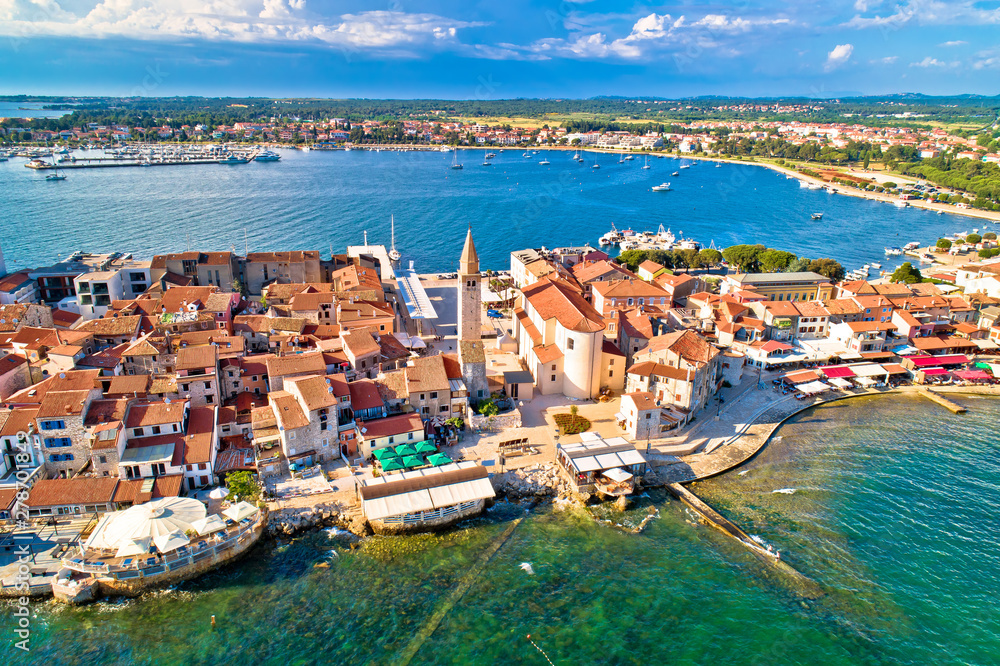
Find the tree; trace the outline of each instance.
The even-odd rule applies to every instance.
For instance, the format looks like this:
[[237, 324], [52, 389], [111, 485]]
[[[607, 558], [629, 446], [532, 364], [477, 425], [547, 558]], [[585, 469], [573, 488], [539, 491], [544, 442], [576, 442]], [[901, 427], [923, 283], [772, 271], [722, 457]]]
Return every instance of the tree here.
[[638, 265], [648, 259], [648, 252], [644, 250], [628, 250], [621, 253], [615, 260], [620, 264], [624, 264], [633, 272], [638, 269]]
[[572, 423], [575, 427], [577, 419], [577, 416], [579, 412], [579, 408], [576, 404], [570, 406], [570, 412], [572, 419]]
[[987, 233], [983, 234], [983, 240], [988, 240], [995, 241], [997, 238], [997, 234], [993, 232], [986, 232]]
[[237, 500], [247, 501], [252, 503], [258, 500], [261, 494], [261, 487], [255, 476], [250, 471], [239, 471], [228, 474], [226, 479], [229, 492], [229, 496], [230, 501]]
[[790, 263], [796, 259], [796, 255], [790, 252], [772, 249], [768, 249], [760, 254], [759, 259], [760, 267], [763, 272], [780, 272], [786, 270]]
[[967, 243], [972, 244], [976, 244], [982, 241], [984, 239], [981, 235], [974, 233], [968, 235], [965, 239]]
[[743, 244], [728, 247], [722, 251], [722, 255], [728, 263], [736, 267], [738, 271], [747, 272], [756, 272], [759, 267], [759, 258], [761, 254], [766, 248], [762, 245], [749, 245]]
[[905, 262], [895, 270], [890, 279], [891, 282], [898, 283], [912, 284], [922, 282], [923, 278], [919, 270], [914, 267], [910, 262]]
[[499, 408], [495, 401], [491, 398], [482, 402], [479, 406], [478, 410], [480, 414], [489, 417], [495, 416], [499, 414]]
[[940, 238], [936, 243], [936, 247], [940, 249], [945, 251], [949, 250], [952, 246], [952, 242], [949, 240], [944, 238]]
[[839, 262], [829, 258], [813, 259], [808, 266], [808, 270], [822, 275], [835, 282], [842, 280], [847, 272]]
[[706, 248], [698, 251], [698, 262], [700, 265], [708, 267], [716, 265], [722, 261], [723, 257], [722, 253], [717, 250], [710, 248]]
[[810, 259], [803, 257], [799, 257], [790, 263], [787, 268], [787, 272], [804, 272], [809, 270]]
[[866, 171], [869, 167], [870, 161], [870, 153], [866, 151], [864, 155], [863, 166], [863, 167]]

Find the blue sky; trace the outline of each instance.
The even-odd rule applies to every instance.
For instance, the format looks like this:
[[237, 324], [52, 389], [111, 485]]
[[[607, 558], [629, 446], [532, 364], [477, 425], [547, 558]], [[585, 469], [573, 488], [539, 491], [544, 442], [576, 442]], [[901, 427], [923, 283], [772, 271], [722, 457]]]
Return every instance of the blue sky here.
[[783, 0], [658, 3], [598, 0], [383, 1], [247, 0], [0, 0], [0, 94], [211, 95], [496, 99], [518, 97], [589, 97], [599, 95], [642, 95], [670, 97], [715, 94], [755, 96], [911, 92], [1000, 94], [1000, 0]]

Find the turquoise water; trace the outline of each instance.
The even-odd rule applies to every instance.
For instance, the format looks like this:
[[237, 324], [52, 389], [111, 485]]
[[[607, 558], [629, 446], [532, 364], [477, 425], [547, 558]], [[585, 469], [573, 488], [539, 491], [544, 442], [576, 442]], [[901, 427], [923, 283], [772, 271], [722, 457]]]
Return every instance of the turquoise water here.
[[[360, 544], [344, 534], [317, 531], [287, 544], [262, 544], [244, 561], [168, 592], [126, 602], [107, 602], [79, 608], [38, 605], [33, 620], [33, 651], [26, 660], [5, 644], [0, 653], [5, 663], [60, 664], [374, 663], [399, 664], [410, 653], [414, 664], [546, 663], [525, 637], [529, 633], [555, 664], [677, 663], [682, 664], [996, 664], [1000, 640], [994, 600], [1000, 592], [1000, 549], [995, 534], [995, 511], [1000, 502], [1000, 451], [995, 432], [1000, 405], [989, 400], [961, 397], [971, 413], [957, 417], [925, 401], [863, 398], [805, 412], [779, 431], [782, 436], [740, 471], [696, 485], [694, 490], [748, 530], [782, 551], [783, 559], [820, 584], [827, 594], [814, 601], [803, 600], [792, 584], [714, 530], [695, 524], [680, 503], [654, 492], [625, 514], [602, 507], [595, 519], [581, 511], [535, 510], [500, 504], [486, 517], [440, 535], [370, 539]], [[493, 558], [480, 567], [480, 556], [519, 517], [524, 518]], [[633, 526], [650, 510], [659, 512], [642, 534], [629, 534], [613, 525]], [[435, 628], [427, 623], [437, 610], [448, 610]], [[4, 613], [0, 628], [8, 636], [9, 615]], [[534, 576], [520, 569], [521, 562], [532, 563]], [[427, 632], [419, 647], [410, 642]]]
[[[829, 255], [851, 269], [876, 260], [890, 267], [882, 248], [912, 241], [931, 242], [943, 234], [971, 230], [984, 222], [800, 188], [798, 182], [768, 169], [747, 165], [699, 163], [670, 176], [681, 164], [674, 158], [651, 159], [648, 171], [639, 159], [618, 165], [616, 156], [588, 154], [583, 165], [571, 160], [571, 153], [551, 150], [526, 160], [520, 151], [505, 150], [483, 168], [483, 151], [459, 151], [464, 170], [450, 170], [451, 153], [341, 152], [282, 150], [282, 161], [234, 166], [216, 165], [72, 170], [65, 181], [45, 182], [43, 173], [25, 169], [23, 158], [0, 163], [0, 235], [9, 267], [42, 266], [74, 251], [131, 251], [139, 258], [186, 249], [245, 250], [244, 229], [252, 251], [303, 249], [343, 252], [347, 244], [360, 244], [367, 229], [371, 243], [390, 243], [390, 214], [395, 214], [398, 249], [422, 271], [455, 271], [466, 226], [472, 223], [483, 268], [509, 268], [509, 252], [519, 248], [593, 243], [612, 226], [656, 231], [658, 224], [707, 244], [761, 243], [813, 258]], [[650, 187], [667, 180], [673, 183], [672, 192], [651, 192]], [[813, 212], [825, 213], [818, 223], [809, 218]], [[552, 162], [549, 166], [538, 165], [542, 154]], [[596, 159], [603, 165], [598, 171], [591, 168]]]

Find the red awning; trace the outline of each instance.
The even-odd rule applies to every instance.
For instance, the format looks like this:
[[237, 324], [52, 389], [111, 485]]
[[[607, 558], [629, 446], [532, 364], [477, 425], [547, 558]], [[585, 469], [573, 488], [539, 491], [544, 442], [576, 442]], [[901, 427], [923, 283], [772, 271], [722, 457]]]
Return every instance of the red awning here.
[[955, 376], [961, 379], [970, 380], [986, 380], [991, 379], [991, 376], [983, 370], [966, 370], [960, 371], [953, 372]]
[[926, 376], [935, 376], [949, 374], [950, 371], [944, 368], [938, 367], [930, 368], [922, 369], [923, 374]]
[[935, 366], [956, 365], [965, 364], [969, 362], [968, 356], [962, 355], [927, 356], [911, 356], [907, 357], [913, 364], [917, 368]]
[[844, 366], [828, 366], [820, 368], [820, 371], [828, 378], [851, 378], [856, 376], [854, 372], [850, 367]]

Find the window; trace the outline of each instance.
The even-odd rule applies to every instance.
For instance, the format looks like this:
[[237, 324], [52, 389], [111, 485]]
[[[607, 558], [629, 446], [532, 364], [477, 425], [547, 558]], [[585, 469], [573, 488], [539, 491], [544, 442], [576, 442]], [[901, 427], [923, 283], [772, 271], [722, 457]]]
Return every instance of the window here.
[[442, 405], [439, 410], [441, 413], [445, 413], [449, 412], [449, 407], [446, 405]]
[[212, 386], [211, 382], [204, 382], [204, 388], [208, 390], [212, 390]]
[[72, 461], [74, 458], [72, 453], [68, 453], [66, 454], [50, 454], [50, 462]]
[[178, 432], [179, 428], [178, 424], [174, 423], [176, 424], [172, 424], [172, 429], [174, 432]]
[[556, 375], [551, 375], [550, 380], [550, 381], [555, 382], [556, 380]]
[[419, 400], [423, 401], [424, 399], [425, 401], [425, 396], [426, 394], [421, 393], [419, 396]]
[[98, 457], [98, 462], [101, 464], [106, 464], [107, 460], [106, 456], [102, 455]]
[[207, 464], [205, 463], [199, 463], [198, 465], [198, 469], [201, 470], [206, 470], [207, 468]]
[[407, 440], [408, 440], [412, 441], [414, 438], [414, 434], [415, 433], [412, 432], [408, 433]]
[[181, 386], [181, 390], [185, 392], [189, 391], [189, 384], [182, 384]]
[[567, 337], [567, 350], [573, 350], [575, 342], [574, 339]]
[[138, 273], [132, 272], [134, 273], [130, 273], [130, 280], [133, 282], [142, 282], [146, 279], [144, 273]]
[[394, 436], [389, 436], [388, 439], [388, 444], [391, 445], [394, 443]]
[[295, 440], [296, 438], [296, 433], [294, 432], [290, 432], [289, 435], [288, 439], [291, 440]]
[[552, 364], [550, 369], [554, 372], [556, 369], [556, 364]]
[[213, 404], [214, 400], [214, 396], [210, 395], [205, 395], [206, 404]]
[[133, 436], [137, 437], [141, 437], [145, 434], [143, 428], [139, 427], [140, 428], [134, 428], [133, 431]]
[[611, 370], [609, 370], [609, 378], [613, 378], [614, 377], [614, 373], [613, 369]]
[[430, 399], [432, 399], [433, 400], [438, 398], [438, 392], [435, 391], [430, 393]]
[[152, 426], [152, 434], [157, 435], [155, 434], [160, 434], [161, 430], [160, 426], [156, 425], [158, 426]]
[[45, 421], [41, 421], [39, 424], [42, 430], [58, 430], [65, 429], [65, 424], [63, 420], [49, 420]]
[[67, 437], [61, 437], [59, 438], [47, 438], [44, 440], [45, 446], [49, 448], [68, 447], [72, 445], [72, 440]]
[[421, 412], [424, 414], [428, 414], [430, 413], [430, 409], [428, 406], [424, 406], [423, 408], [422, 406]]
[[257, 375], [253, 375], [251, 378], [252, 383], [253, 382], [257, 382], [258, 381], [258, 377]]

